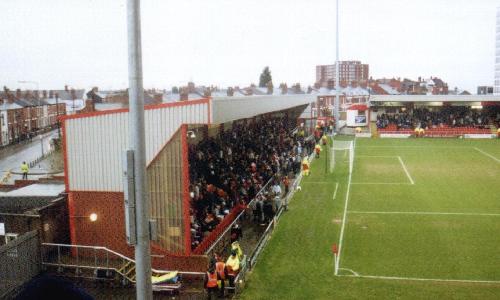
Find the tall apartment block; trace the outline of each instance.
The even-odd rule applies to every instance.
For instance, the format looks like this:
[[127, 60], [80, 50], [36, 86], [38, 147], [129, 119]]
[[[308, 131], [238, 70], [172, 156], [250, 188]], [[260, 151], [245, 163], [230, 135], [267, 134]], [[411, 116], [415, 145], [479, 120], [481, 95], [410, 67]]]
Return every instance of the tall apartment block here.
[[[340, 61], [339, 63], [340, 67], [339, 71], [340, 77], [339, 81], [340, 81], [341, 86], [350, 84], [353, 82], [359, 83], [368, 80], [369, 76], [369, 64], [363, 64], [359, 61]], [[336, 65], [334, 64], [332, 65], [320, 65], [316, 66], [316, 82], [318, 86], [332, 88], [335, 86]]]

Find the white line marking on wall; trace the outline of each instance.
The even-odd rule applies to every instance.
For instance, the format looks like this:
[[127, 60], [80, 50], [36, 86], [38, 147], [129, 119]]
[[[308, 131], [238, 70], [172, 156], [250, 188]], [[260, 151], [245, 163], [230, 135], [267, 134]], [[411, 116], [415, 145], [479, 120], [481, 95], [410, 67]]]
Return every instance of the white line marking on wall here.
[[500, 163], [500, 159], [499, 159], [488, 153], [476, 147], [473, 148], [486, 156], [490, 157], [491, 158], [497, 162]]
[[408, 171], [403, 161], [399, 155], [398, 158], [406, 174], [412, 185], [416, 184], [414, 182], [414, 181]]
[[401, 211], [349, 211], [349, 213], [358, 214], [402, 214], [423, 215], [452, 215], [473, 216], [500, 216], [500, 213], [471, 213], [449, 212], [417, 212], [405, 211], [407, 212]]

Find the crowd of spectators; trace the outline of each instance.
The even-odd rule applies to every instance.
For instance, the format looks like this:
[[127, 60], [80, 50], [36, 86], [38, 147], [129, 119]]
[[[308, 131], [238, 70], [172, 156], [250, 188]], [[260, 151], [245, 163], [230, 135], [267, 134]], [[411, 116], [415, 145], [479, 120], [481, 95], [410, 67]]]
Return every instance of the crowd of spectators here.
[[[207, 137], [198, 143], [189, 146], [191, 213], [191, 225], [192, 249], [196, 248], [207, 235], [238, 205], [245, 206], [254, 198], [268, 181], [273, 187], [289, 174], [299, 172], [301, 159], [303, 155], [311, 152], [314, 145], [314, 140], [307, 142], [304, 137], [304, 129], [294, 130], [295, 125], [293, 121], [285, 117], [266, 117], [255, 121], [251, 120], [244, 122], [234, 122], [230, 128], [221, 131], [214, 137]], [[271, 192], [261, 193], [255, 202], [259, 207], [262, 201], [262, 215], [266, 211], [265, 218], [269, 216], [269, 205], [276, 197], [276, 190]]]
[[401, 112], [390, 114], [385, 113], [377, 116], [376, 126], [380, 129], [386, 128], [390, 125], [395, 125], [398, 129], [406, 129], [421, 128], [425, 129], [445, 127], [472, 127], [483, 128], [487, 126], [491, 123], [497, 124], [500, 120], [498, 109], [492, 109], [474, 110], [469, 107], [459, 107], [449, 106], [434, 110], [430, 110], [426, 108], [419, 108]]

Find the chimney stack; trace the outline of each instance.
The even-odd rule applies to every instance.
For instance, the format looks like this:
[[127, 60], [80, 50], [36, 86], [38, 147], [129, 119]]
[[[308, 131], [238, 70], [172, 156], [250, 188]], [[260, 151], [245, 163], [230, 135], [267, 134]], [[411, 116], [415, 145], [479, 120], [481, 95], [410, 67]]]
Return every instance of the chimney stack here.
[[21, 98], [22, 94], [21, 96], [21, 89], [16, 89], [16, 95], [15, 95], [17, 99]]
[[189, 92], [187, 87], [182, 87], [180, 90], [180, 101], [187, 101], [189, 98]]
[[288, 88], [286, 83], [283, 83], [280, 85], [281, 91], [282, 94], [287, 94], [288, 92]]
[[66, 92], [69, 91], [68, 86], [69, 85], [67, 85], [66, 84], [64, 88]]
[[267, 84], [267, 93], [268, 95], [272, 95], [274, 91], [274, 87], [273, 86], [272, 81], [269, 81]]
[[302, 92], [301, 89], [300, 83], [296, 83], [293, 87], [294, 88], [294, 92], [297, 93], [297, 94]]
[[228, 87], [227, 92], [227, 96], [234, 96], [234, 89], [232, 87]]
[[207, 87], [204, 89], [204, 97], [210, 97], [211, 95], [211, 88]]

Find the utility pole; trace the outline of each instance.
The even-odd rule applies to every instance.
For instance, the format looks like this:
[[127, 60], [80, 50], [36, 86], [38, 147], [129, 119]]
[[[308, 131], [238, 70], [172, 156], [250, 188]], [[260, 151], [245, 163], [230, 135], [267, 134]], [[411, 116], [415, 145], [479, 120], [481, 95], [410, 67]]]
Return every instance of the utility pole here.
[[335, 133], [339, 133], [340, 130], [339, 119], [340, 93], [339, 64], [339, 0], [336, 0], [336, 64], [335, 62], [336, 68], [336, 79], [335, 83], [336, 97], [334, 108], [335, 126]]
[[127, 0], [128, 48], [129, 94], [129, 135], [130, 147], [134, 154], [134, 171], [135, 183], [134, 181], [136, 234], [137, 238], [135, 246], [136, 274], [136, 298], [140, 300], [148, 300], [152, 299], [151, 265], [149, 223], [149, 207], [148, 196], [146, 190], [146, 180], [145, 171], [146, 165], [145, 150], [144, 101], [142, 64], [140, 7], [140, 0]]
[[58, 100], [59, 94], [57, 93], [55, 93], [56, 107], [56, 112], [57, 116], [56, 118], [56, 122], [58, 133], [58, 137], [60, 141], [61, 139], [60, 123], [59, 121], [59, 105]]

